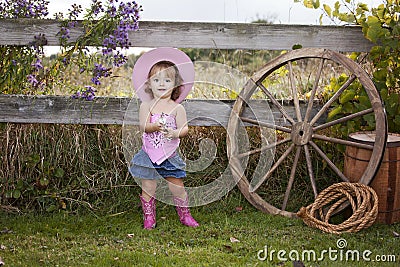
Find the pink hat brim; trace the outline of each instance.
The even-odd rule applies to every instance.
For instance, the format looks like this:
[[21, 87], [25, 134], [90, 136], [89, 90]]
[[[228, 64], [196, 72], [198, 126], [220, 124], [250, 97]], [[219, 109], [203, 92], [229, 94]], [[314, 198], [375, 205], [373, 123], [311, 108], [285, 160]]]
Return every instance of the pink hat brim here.
[[185, 53], [178, 49], [166, 47], [162, 47], [151, 50], [143, 54], [136, 62], [133, 69], [132, 78], [133, 85], [136, 92], [141, 101], [149, 101], [153, 98], [151, 95], [145, 92], [146, 82], [147, 81], [149, 72], [152, 66], [158, 62], [163, 61], [170, 61], [176, 65], [183, 80], [180, 97], [174, 101], [180, 103], [186, 98], [193, 86], [194, 82], [195, 74], [193, 62], [191, 60]]

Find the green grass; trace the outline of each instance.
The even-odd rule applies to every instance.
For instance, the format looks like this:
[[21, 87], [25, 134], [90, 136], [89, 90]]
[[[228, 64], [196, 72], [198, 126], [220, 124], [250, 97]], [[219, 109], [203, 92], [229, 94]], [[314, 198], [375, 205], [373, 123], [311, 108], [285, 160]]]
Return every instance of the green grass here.
[[[396, 255], [397, 263], [381, 263], [361, 261], [331, 261], [327, 255], [320, 261], [305, 262], [306, 266], [399, 266], [400, 238], [394, 236], [394, 232], [400, 232], [400, 224], [390, 225], [374, 225], [357, 233], [337, 235], [327, 234], [307, 226], [300, 220], [271, 215], [262, 213], [246, 202], [239, 193], [235, 192], [222, 200], [200, 207], [192, 208], [192, 214], [201, 224], [200, 228], [193, 229], [180, 225], [173, 207], [158, 203], [157, 209], [158, 226], [154, 231], [146, 231], [142, 229], [142, 219], [139, 208], [135, 207], [117, 214], [71, 213], [62, 212], [41, 214], [33, 213], [24, 214], [0, 213], [0, 256], [7, 266], [292, 266], [292, 261], [279, 261], [275, 252], [272, 262], [268, 259], [262, 261], [257, 258], [257, 253], [266, 246], [271, 250], [284, 250], [288, 253], [292, 250], [314, 250], [318, 253], [325, 249], [337, 249], [336, 243], [339, 238], [344, 238], [347, 242], [346, 249], [359, 251], [370, 250], [372, 258], [376, 255]], [[241, 242], [231, 242], [232, 237]], [[236, 207], [242, 207], [242, 211], [237, 211]]]

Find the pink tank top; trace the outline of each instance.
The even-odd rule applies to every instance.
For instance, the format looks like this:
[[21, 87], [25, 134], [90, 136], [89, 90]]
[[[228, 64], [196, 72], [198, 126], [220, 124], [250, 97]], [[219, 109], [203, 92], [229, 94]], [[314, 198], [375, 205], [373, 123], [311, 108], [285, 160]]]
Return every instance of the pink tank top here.
[[[180, 140], [179, 138], [175, 139], [170, 139], [165, 137], [163, 133], [158, 131], [156, 132], [148, 133], [144, 132], [142, 137], [143, 145], [142, 149], [147, 153], [153, 163], [160, 164], [167, 159], [174, 156], [175, 152], [179, 146]], [[174, 115], [169, 115], [164, 113], [162, 114], [151, 114], [150, 121], [152, 123], [156, 122], [161, 120], [161, 121], [165, 126], [167, 128], [177, 129], [176, 120]]]

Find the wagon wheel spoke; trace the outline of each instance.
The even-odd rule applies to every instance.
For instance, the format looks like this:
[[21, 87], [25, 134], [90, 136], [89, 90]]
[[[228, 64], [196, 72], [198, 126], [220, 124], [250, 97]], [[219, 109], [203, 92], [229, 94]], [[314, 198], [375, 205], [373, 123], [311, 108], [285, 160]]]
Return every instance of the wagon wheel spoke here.
[[296, 123], [295, 122], [293, 119], [286, 111], [278, 101], [267, 88], [263, 85], [261, 81], [260, 81], [256, 83], [261, 89], [269, 98], [272, 102], [278, 109], [282, 114], [292, 125]]
[[294, 148], [296, 146], [292, 143], [290, 147], [285, 151], [275, 163], [269, 170], [258, 182], [255, 186], [250, 186], [249, 191], [251, 192], [255, 192], [263, 183], [280, 165], [286, 158], [291, 152]]
[[316, 152], [325, 160], [328, 165], [343, 181], [348, 182], [349, 182], [348, 178], [346, 177], [328, 157], [313, 141], [311, 141], [309, 142]]
[[345, 90], [347, 89], [356, 78], [356, 77], [353, 73], [348, 79], [341, 87], [324, 105], [314, 117], [310, 122], [310, 125], [314, 125], [317, 120], [326, 112], [333, 102], [335, 102], [344, 91]]
[[369, 109], [364, 110], [341, 118], [324, 124], [322, 124], [313, 128], [314, 131], [325, 129], [334, 125], [346, 122], [355, 118], [363, 116], [374, 112], [373, 108], [369, 108]]
[[316, 77], [316, 79], [314, 83], [313, 88], [310, 95], [309, 101], [307, 107], [306, 113], [304, 119], [305, 122], [308, 122], [312, 109], [314, 100], [318, 86], [319, 82], [322, 72], [325, 61], [325, 59], [322, 59], [320, 63]]
[[292, 62], [290, 61], [288, 62], [290, 81], [292, 91], [292, 95], [294, 103], [295, 111], [296, 111], [296, 115], [298, 122], [301, 122], [302, 120], [299, 101], [298, 96], [298, 92], [297, 90], [293, 72]]
[[281, 210], [285, 210], [286, 208], [289, 197], [290, 192], [292, 188], [294, 180], [297, 167], [300, 154], [301, 150], [301, 146], [297, 146], [295, 157], [291, 171], [290, 177], [288, 183], [285, 194]]
[[318, 192], [315, 179], [314, 177], [314, 173], [312, 165], [312, 160], [310, 154], [308, 145], [304, 145], [305, 154], [307, 166], [307, 171], [308, 169], [309, 176], [313, 191], [315, 199], [317, 197], [318, 193]]
[[260, 153], [266, 150], [268, 150], [285, 143], [291, 141], [291, 138], [286, 138], [277, 142], [272, 143], [266, 146], [263, 146], [263, 147], [248, 151], [244, 153], [239, 154], [236, 156], [238, 159], [249, 156], [256, 153]]
[[334, 143], [349, 146], [351, 146], [364, 149], [372, 150], [373, 148], [373, 146], [372, 145], [364, 144], [346, 140], [341, 139], [337, 138], [330, 137], [324, 136], [326, 135], [313, 134], [313, 138], [320, 140]]
[[263, 122], [252, 119], [251, 119], [244, 117], [240, 117], [240, 118], [243, 122], [247, 122], [252, 124], [255, 125], [263, 127], [267, 127], [267, 128], [279, 130], [283, 132], [290, 133], [291, 131], [291, 129], [286, 127], [281, 126], [271, 123]]

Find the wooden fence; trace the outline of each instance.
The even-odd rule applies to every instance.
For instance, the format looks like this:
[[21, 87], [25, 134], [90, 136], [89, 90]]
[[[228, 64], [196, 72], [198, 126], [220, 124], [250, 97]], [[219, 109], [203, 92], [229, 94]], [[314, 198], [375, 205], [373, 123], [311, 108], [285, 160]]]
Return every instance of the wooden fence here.
[[[369, 51], [373, 44], [365, 39], [360, 27], [295, 25], [257, 24], [245, 23], [214, 23], [141, 21], [139, 31], [130, 32], [129, 38], [133, 47], [162, 47], [224, 49], [265, 50], [290, 50], [294, 45], [299, 44], [305, 47], [325, 48], [343, 52], [356, 52]], [[122, 124], [127, 106], [131, 100], [127, 98], [97, 98], [91, 102], [71, 98], [63, 96], [30, 96], [0, 95], [0, 122], [33, 123], [68, 123], [91, 124]], [[54, 46], [60, 45], [56, 35], [60, 28], [60, 24], [54, 20], [20, 19], [0, 19], [0, 45], [28, 45], [38, 33], [44, 33], [48, 42], [47, 45]], [[231, 102], [215, 100], [188, 100], [185, 104], [190, 106], [188, 110], [188, 116], [191, 125], [209, 126], [214, 125], [226, 125], [229, 117]], [[70, 32], [71, 40], [76, 39], [82, 32], [83, 28], [79, 25]], [[276, 124], [285, 124], [280, 112], [274, 112]], [[201, 119], [195, 119], [201, 115]]]

